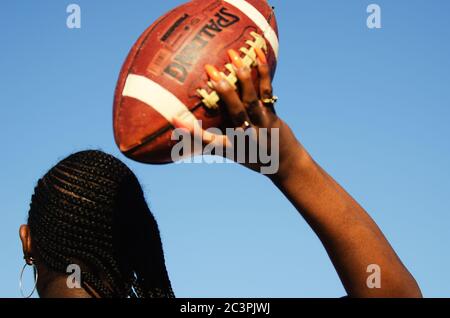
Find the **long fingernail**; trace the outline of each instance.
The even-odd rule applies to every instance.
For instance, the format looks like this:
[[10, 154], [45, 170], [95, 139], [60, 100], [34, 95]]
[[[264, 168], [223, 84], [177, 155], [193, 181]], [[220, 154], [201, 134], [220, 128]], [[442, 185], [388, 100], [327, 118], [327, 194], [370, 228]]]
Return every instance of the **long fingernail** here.
[[258, 48], [255, 48], [255, 51], [257, 55], [259, 63], [263, 65], [267, 64], [268, 63], [267, 60], [266, 56], [262, 49]]
[[244, 64], [238, 52], [232, 49], [231, 49], [229, 50], [228, 51], [228, 55], [230, 59], [234, 66], [238, 69], [240, 69], [244, 67]]
[[206, 66], [205, 64], [205, 69], [208, 75], [211, 79], [213, 81], [217, 83], [221, 81], [222, 79], [222, 78], [219, 72], [215, 66], [208, 64]]

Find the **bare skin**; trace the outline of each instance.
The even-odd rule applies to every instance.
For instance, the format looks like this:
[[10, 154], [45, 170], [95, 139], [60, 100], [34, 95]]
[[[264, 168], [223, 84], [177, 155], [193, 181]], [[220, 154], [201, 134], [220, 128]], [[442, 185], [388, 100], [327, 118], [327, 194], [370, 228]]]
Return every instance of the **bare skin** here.
[[[251, 78], [251, 72], [248, 68], [235, 66], [240, 85], [240, 94], [225, 80], [217, 78], [217, 74], [209, 74], [236, 127], [247, 126], [246, 120], [255, 128], [278, 128], [280, 136], [280, 168], [276, 174], [268, 176], [290, 201], [311, 227], [323, 244], [347, 292], [349, 297], [423, 297], [418, 284], [403, 264], [377, 225], [364, 209], [329, 175], [315, 162], [295, 136], [287, 124], [278, 117], [269, 105], [263, 105], [262, 100], [272, 97], [272, 88], [269, 68], [263, 56], [259, 58], [258, 65], [261, 87], [255, 88]], [[367, 281], [370, 274], [366, 271], [371, 264], [377, 264], [381, 270], [381, 288], [368, 288]], [[228, 147], [230, 143], [226, 136], [221, 136], [202, 131], [200, 137], [204, 144], [217, 143]], [[198, 134], [194, 123], [178, 118], [173, 123], [178, 127]], [[243, 164], [253, 170], [258, 171], [262, 167], [257, 164]]]
[[98, 297], [98, 294], [92, 290], [90, 295], [84, 288], [74, 289], [69, 289], [67, 286], [67, 275], [62, 274], [49, 270], [45, 264], [40, 258], [38, 253], [33, 247], [32, 239], [28, 225], [21, 225], [19, 233], [22, 244], [23, 254], [28, 265], [31, 265], [30, 257], [34, 258], [34, 263], [37, 269], [39, 276], [37, 283], [37, 289], [38, 293], [41, 298], [92, 298], [93, 296]]

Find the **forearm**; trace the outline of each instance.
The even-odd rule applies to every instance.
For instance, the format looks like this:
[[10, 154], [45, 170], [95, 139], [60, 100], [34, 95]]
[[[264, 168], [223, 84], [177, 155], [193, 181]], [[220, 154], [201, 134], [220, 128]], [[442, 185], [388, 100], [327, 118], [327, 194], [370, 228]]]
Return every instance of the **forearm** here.
[[[297, 152], [284, 169], [284, 175], [273, 178], [274, 182], [294, 205], [319, 237], [328, 253], [349, 295], [355, 297], [416, 297], [421, 296], [420, 291], [414, 279], [402, 263], [376, 224], [358, 203], [321, 168], [307, 153], [300, 145]], [[381, 268], [381, 288], [369, 288], [366, 281], [370, 274], [367, 272], [368, 266], [374, 264]]]

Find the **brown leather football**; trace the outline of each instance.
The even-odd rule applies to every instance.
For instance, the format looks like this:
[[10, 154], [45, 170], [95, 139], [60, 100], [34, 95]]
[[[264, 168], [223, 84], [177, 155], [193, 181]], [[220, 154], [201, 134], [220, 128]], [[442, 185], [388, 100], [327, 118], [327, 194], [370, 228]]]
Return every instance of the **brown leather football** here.
[[114, 133], [116, 142], [121, 151], [129, 158], [144, 163], [159, 164], [172, 162], [171, 150], [176, 142], [171, 140], [173, 128], [172, 122], [174, 117], [188, 117], [195, 116], [198, 120], [202, 120], [203, 128], [217, 127], [222, 129], [228, 126], [227, 115], [224, 111], [217, 93], [213, 91], [204, 67], [207, 64], [215, 65], [231, 83], [236, 83], [237, 79], [228, 57], [227, 51], [232, 48], [241, 53], [241, 57], [247, 66], [253, 67], [255, 76], [256, 55], [255, 48], [259, 47], [265, 51], [273, 76], [276, 68], [278, 52], [278, 30], [273, 10], [266, 0], [193, 0], [171, 11], [160, 18], [143, 33], [132, 48], [122, 68], [115, 93], [114, 108]]

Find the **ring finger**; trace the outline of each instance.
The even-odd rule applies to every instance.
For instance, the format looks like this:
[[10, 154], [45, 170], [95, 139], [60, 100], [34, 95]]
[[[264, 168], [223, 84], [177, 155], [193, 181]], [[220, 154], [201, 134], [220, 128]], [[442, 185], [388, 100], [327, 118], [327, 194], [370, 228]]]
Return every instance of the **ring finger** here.
[[235, 127], [241, 127], [246, 126], [250, 124], [250, 119], [248, 115], [244, 105], [235, 89], [221, 76], [219, 72], [215, 67], [211, 65], [207, 65], [205, 68], [207, 72], [213, 83], [215, 89], [224, 103], [227, 109], [229, 115]]

